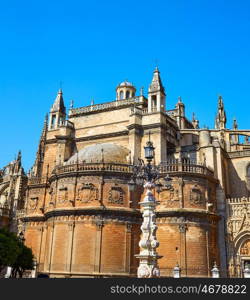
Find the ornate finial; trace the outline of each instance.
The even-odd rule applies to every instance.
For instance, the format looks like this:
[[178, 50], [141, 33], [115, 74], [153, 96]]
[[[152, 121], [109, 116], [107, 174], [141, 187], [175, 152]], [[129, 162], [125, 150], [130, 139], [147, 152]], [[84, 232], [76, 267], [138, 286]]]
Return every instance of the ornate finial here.
[[21, 159], [21, 150], [18, 151], [17, 160], [20, 161]]
[[178, 98], [178, 103], [182, 103], [182, 99], [180, 95]]
[[192, 116], [192, 122], [196, 121], [195, 120], [195, 113], [193, 111]]
[[158, 59], [155, 59], [155, 71], [158, 72], [159, 72], [159, 63]]
[[74, 104], [74, 100], [70, 100], [70, 109], [73, 109]]
[[144, 87], [141, 87], [140, 92], [140, 96], [143, 96], [144, 91]]
[[61, 81], [60, 80], [59, 85], [60, 89], [59, 87], [59, 93], [62, 93], [62, 88], [63, 82]]
[[233, 123], [233, 129], [236, 130], [238, 129], [238, 126], [236, 118], [234, 116]]
[[92, 97], [91, 101], [91, 105], [94, 105], [94, 99]]
[[219, 108], [222, 108], [223, 106], [223, 99], [221, 95], [219, 95], [218, 98], [218, 104]]

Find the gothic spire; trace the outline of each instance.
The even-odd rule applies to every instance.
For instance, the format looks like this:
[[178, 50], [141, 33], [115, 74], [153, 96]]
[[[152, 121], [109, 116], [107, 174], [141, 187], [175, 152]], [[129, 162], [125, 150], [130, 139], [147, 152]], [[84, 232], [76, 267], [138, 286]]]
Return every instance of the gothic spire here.
[[41, 138], [45, 136], [48, 128], [48, 114], [45, 115], [43, 130], [42, 131]]
[[218, 129], [225, 129], [226, 123], [226, 113], [224, 107], [223, 99], [222, 96], [219, 96], [218, 99], [218, 105], [217, 114], [215, 120], [215, 128]]
[[160, 71], [159, 71], [158, 67], [156, 67], [153, 74], [153, 78], [149, 88], [149, 93], [156, 92], [160, 91], [161, 92], [165, 95], [165, 90], [162, 83], [160, 75]]
[[63, 94], [62, 89], [59, 89], [59, 90], [53, 105], [51, 109], [51, 112], [61, 112], [65, 114], [66, 110], [64, 105]]

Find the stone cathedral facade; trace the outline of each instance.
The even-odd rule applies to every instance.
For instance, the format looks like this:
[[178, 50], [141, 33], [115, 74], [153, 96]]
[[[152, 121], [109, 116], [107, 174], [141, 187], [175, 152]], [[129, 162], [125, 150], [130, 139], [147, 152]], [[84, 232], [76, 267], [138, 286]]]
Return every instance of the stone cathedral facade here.
[[[67, 116], [61, 89], [58, 93], [44, 124], [35, 161], [31, 170], [26, 176], [21, 167], [21, 157], [2, 170], [0, 178], [0, 224], [13, 224], [13, 206], [19, 220], [14, 223], [17, 229], [24, 232], [26, 244], [32, 248], [38, 264], [38, 272], [48, 273], [52, 277], [135, 277], [139, 261], [134, 256], [139, 253], [140, 228], [142, 221], [139, 203], [144, 196], [143, 188], [139, 186], [131, 192], [128, 185], [132, 174], [132, 165], [144, 158], [144, 147], [148, 139], [149, 132], [155, 148], [155, 164], [159, 165], [162, 188], [155, 190], [155, 196], [159, 204], [157, 208], [157, 237], [160, 243], [158, 254], [164, 256], [158, 261], [162, 277], [172, 276], [172, 270], [178, 263], [183, 277], [209, 277], [215, 261], [223, 277], [242, 277], [244, 266], [250, 262], [250, 145], [248, 141], [250, 130], [240, 130], [235, 119], [231, 130], [226, 127], [226, 114], [222, 97], [219, 97], [214, 129], [200, 128], [199, 123], [195, 116], [189, 121], [185, 115], [185, 106], [180, 97], [174, 109], [166, 109], [166, 92], [162, 83], [159, 71], [156, 67], [146, 98], [141, 90], [138, 96], [135, 87], [126, 80], [116, 87], [116, 97], [114, 101], [77, 108], [72, 103]], [[172, 179], [170, 188], [165, 186], [162, 178], [168, 174]]]

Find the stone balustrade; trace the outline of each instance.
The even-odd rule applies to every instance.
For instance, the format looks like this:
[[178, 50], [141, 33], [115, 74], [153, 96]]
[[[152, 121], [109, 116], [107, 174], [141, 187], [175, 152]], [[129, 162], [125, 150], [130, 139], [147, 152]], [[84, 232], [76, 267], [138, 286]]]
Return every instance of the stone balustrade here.
[[[103, 163], [80, 163], [79, 164], [75, 163], [70, 165], [66, 165], [58, 166], [53, 170], [53, 174], [57, 175], [66, 173], [81, 172], [91, 173], [92, 172], [107, 172], [131, 173], [132, 175], [133, 169], [133, 165], [126, 164], [112, 163]], [[158, 166], [160, 174], [171, 174], [183, 172], [188, 173], [200, 174], [213, 177], [214, 175], [213, 171], [209, 169], [205, 166], [200, 164], [195, 164], [188, 161], [186, 162], [175, 160], [171, 160], [169, 161], [163, 162]]]
[[139, 103], [140, 99], [139, 95], [135, 97], [129, 99], [119, 100], [93, 105], [77, 108], [72, 108], [69, 113], [69, 116], [72, 117], [78, 115], [86, 114], [94, 112], [99, 112], [103, 110], [106, 110], [119, 107], [128, 106], [132, 105], [133, 104]]
[[68, 120], [64, 120], [60, 122], [62, 123], [59, 124], [59, 127], [65, 127], [73, 129], [74, 127], [74, 123], [73, 123]]
[[211, 176], [213, 177], [214, 176], [214, 172], [206, 167], [205, 165], [192, 163], [191, 161], [187, 160], [183, 161], [175, 160], [168, 160], [170, 161], [163, 162], [159, 165], [160, 173], [170, 173], [185, 172], [190, 173], [201, 174]]

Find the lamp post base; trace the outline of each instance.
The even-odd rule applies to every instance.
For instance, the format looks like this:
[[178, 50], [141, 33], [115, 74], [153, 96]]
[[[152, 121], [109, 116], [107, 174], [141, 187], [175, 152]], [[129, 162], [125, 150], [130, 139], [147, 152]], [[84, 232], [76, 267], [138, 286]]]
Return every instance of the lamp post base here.
[[157, 255], [151, 256], [153, 255], [143, 255], [139, 254], [134, 256], [140, 260], [139, 265], [137, 272], [137, 277], [140, 278], [159, 278], [160, 276], [160, 270], [158, 266], [157, 260], [160, 258], [162, 258], [162, 256]]

